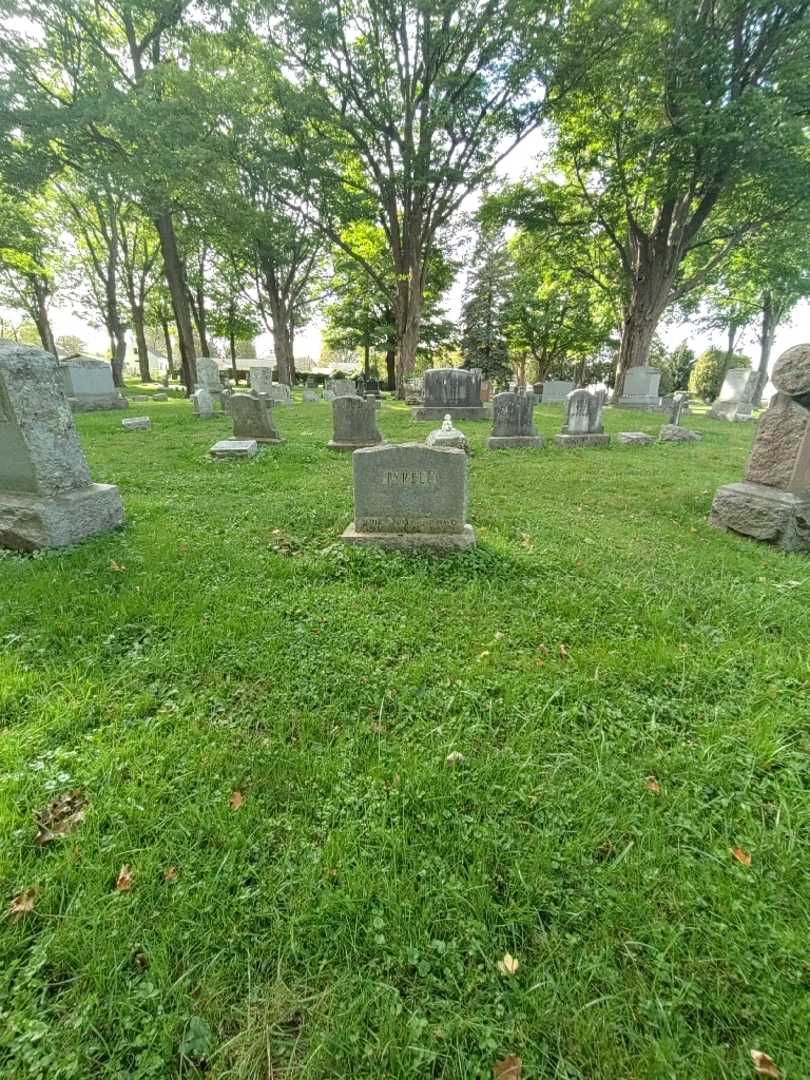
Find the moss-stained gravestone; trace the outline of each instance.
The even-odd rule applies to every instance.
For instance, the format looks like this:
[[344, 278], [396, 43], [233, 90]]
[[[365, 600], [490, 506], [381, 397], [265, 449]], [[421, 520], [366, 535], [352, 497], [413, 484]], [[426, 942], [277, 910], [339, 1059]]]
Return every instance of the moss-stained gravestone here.
[[467, 506], [467, 459], [463, 450], [431, 448], [415, 443], [359, 449], [353, 455], [354, 503], [355, 519], [342, 535], [344, 542], [356, 545], [375, 545], [394, 550], [429, 550], [443, 552], [467, 550], [475, 546], [474, 530], [465, 521]]
[[810, 343], [791, 348], [778, 359], [771, 377], [777, 391], [761, 421], [746, 469], [744, 482], [723, 486], [716, 492], [709, 519], [712, 525], [770, 543], [788, 552], [810, 552]]
[[22, 551], [67, 546], [123, 523], [123, 510], [116, 486], [92, 483], [63, 388], [56, 358], [40, 349], [0, 341], [0, 547]]

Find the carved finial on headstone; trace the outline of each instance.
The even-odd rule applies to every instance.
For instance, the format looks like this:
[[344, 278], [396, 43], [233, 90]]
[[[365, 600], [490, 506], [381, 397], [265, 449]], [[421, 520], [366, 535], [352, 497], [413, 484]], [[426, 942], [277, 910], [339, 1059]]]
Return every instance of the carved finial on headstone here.
[[453, 430], [453, 424], [451, 415], [448, 412], [444, 417], [441, 428], [442, 431], [449, 432]]

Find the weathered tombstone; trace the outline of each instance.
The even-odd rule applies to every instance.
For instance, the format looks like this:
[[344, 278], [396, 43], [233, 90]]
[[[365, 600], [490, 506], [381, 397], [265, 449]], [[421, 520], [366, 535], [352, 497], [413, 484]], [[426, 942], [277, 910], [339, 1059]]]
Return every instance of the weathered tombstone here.
[[364, 399], [354, 396], [339, 396], [332, 402], [333, 420], [333, 437], [327, 445], [330, 449], [341, 451], [350, 451], [363, 447], [369, 447], [382, 443], [382, 436], [376, 425], [376, 406], [373, 398]]
[[165, 402], [169, 400], [169, 395], [166, 393], [161, 391], [154, 394], [152, 399], [157, 402]]
[[423, 404], [412, 409], [413, 420], [442, 420], [445, 415], [449, 413], [454, 421], [487, 419], [488, 413], [481, 401], [481, 370], [475, 369], [440, 368], [428, 370], [423, 377]]
[[136, 417], [123, 419], [120, 424], [124, 430], [149, 430], [151, 427], [151, 419], [147, 416], [142, 417]]
[[62, 375], [53, 356], [40, 349], [0, 340], [0, 548], [22, 551], [66, 546], [123, 524], [123, 510], [116, 486], [92, 483], [62, 386]]
[[469, 454], [470, 450], [469, 442], [464, 434], [453, 426], [452, 417], [448, 413], [443, 420], [441, 428], [431, 431], [424, 442], [427, 447], [452, 448], [460, 449]]
[[289, 385], [282, 383], [272, 383], [268, 395], [275, 405], [293, 405], [292, 389]]
[[675, 426], [679, 426], [682, 416], [688, 412], [688, 394], [682, 392], [674, 393], [671, 406], [669, 412], [669, 423]]
[[468, 469], [465, 452], [457, 449], [431, 448], [415, 443], [359, 449], [352, 456], [354, 488], [354, 520], [341, 537], [349, 544], [371, 544], [397, 550], [429, 549], [435, 551], [464, 551], [475, 545], [474, 530], [466, 522]]
[[616, 435], [617, 441], [622, 444], [633, 445], [652, 445], [655, 441], [654, 437], [644, 432], [621, 432]]
[[752, 399], [757, 379], [757, 373], [750, 369], [738, 368], [727, 371], [718, 398], [714, 401], [708, 415], [714, 419], [730, 421], [747, 421], [752, 419], [753, 411]]
[[493, 429], [487, 443], [488, 449], [531, 448], [540, 448], [543, 444], [543, 440], [538, 434], [533, 422], [533, 411], [535, 402], [534, 393], [530, 391], [503, 392], [494, 396], [493, 403]]
[[356, 396], [354, 384], [350, 379], [327, 379], [325, 383], [325, 389], [324, 396], [325, 400], [331, 401], [338, 397], [345, 396]]
[[253, 366], [249, 368], [249, 374], [250, 388], [258, 393], [266, 393], [270, 394], [274, 385], [272, 375], [272, 368], [269, 366]]
[[80, 412], [128, 408], [128, 403], [126, 399], [114, 385], [111, 365], [103, 360], [86, 357], [75, 357], [59, 363], [59, 370], [65, 395], [70, 406], [75, 412]]
[[542, 383], [534, 384], [534, 391], [537, 395], [539, 390], [539, 399], [544, 405], [549, 404], [565, 404], [569, 395], [575, 388], [575, 382], [566, 380], [546, 380]]
[[380, 380], [376, 378], [369, 378], [366, 382], [365, 392], [366, 396], [372, 395], [376, 398], [382, 398], [382, 393], [380, 385]]
[[221, 440], [209, 449], [209, 453], [214, 459], [237, 458], [254, 458], [258, 452], [258, 442], [254, 439], [241, 440], [235, 439]]
[[666, 424], [661, 427], [659, 434], [659, 441], [664, 442], [692, 442], [699, 441], [703, 438], [698, 432], [680, 425], [681, 424]]
[[260, 395], [254, 389], [249, 393], [233, 393], [228, 400], [228, 414], [233, 421], [233, 440], [255, 440], [260, 443], [281, 443], [285, 441], [274, 427], [272, 413], [273, 403], [267, 395]]
[[568, 394], [566, 406], [566, 421], [560, 434], [555, 437], [555, 444], [560, 447], [600, 446], [609, 444], [610, 436], [603, 432], [602, 419], [603, 397], [586, 389], [577, 389]]
[[423, 382], [421, 377], [410, 377], [405, 380], [405, 403], [412, 406], [419, 405], [423, 402]]
[[790, 348], [778, 358], [771, 377], [777, 391], [762, 418], [746, 468], [744, 482], [723, 486], [716, 492], [709, 519], [712, 525], [773, 544], [787, 552], [810, 552], [810, 343]]
[[211, 357], [197, 357], [196, 362], [197, 377], [195, 388], [202, 388], [206, 389], [214, 401], [222, 404], [221, 397], [223, 387], [220, 378], [219, 365], [216, 359]]
[[[214, 415], [213, 400], [209, 391], [204, 387], [198, 386], [190, 396], [191, 403], [195, 413], [200, 419], [211, 419]], [[225, 401], [221, 398], [223, 409], [225, 409]]]
[[303, 389], [303, 402], [316, 402], [320, 400], [318, 396], [317, 390], [308, 386]]
[[361, 374], [353, 380], [355, 387], [354, 395], [361, 397], [367, 397], [367, 391], [366, 387], [367, 385], [365, 377]]
[[649, 366], [630, 367], [625, 373], [623, 394], [618, 401], [618, 408], [635, 408], [651, 410], [655, 410], [660, 407], [659, 388], [661, 373], [659, 369]]

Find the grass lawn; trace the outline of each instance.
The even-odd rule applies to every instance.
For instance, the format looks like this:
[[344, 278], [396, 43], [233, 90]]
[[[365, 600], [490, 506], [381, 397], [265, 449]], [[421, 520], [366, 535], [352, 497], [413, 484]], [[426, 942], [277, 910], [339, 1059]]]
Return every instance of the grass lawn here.
[[[562, 451], [552, 447], [563, 410], [538, 408], [543, 451], [488, 453], [488, 423], [463, 425], [473, 441], [470, 517], [479, 541], [475, 552], [442, 560], [344, 549], [337, 537], [351, 519], [351, 459], [325, 450], [332, 414], [323, 404], [277, 409], [277, 425], [289, 441], [250, 462], [210, 462], [207, 447], [230, 432], [226, 418], [200, 423], [185, 402], [133, 404], [128, 415], [150, 414], [152, 431], [123, 432], [119, 412], [76, 418], [94, 479], [119, 484], [129, 525], [68, 552], [0, 556], [0, 885], [4, 909], [25, 889], [38, 888], [32, 913], [0, 919], [0, 1074], [4, 1080], [207, 1076], [219, 1078], [486, 1077], [509, 1053], [522, 1057], [524, 1080], [755, 1080], [750, 1050], [767, 1051], [787, 1080], [810, 1076], [810, 561], [711, 530], [705, 519], [716, 486], [740, 479], [753, 427], [689, 418], [706, 436], [700, 444]], [[37, 846], [33, 812], [73, 788], [87, 800], [84, 817], [63, 840]], [[389, 441], [422, 440], [432, 425], [412, 424], [408, 408], [385, 404], [378, 421]], [[607, 430], [658, 430], [662, 417], [607, 410]], [[520, 964], [510, 975], [497, 966], [507, 952]]]

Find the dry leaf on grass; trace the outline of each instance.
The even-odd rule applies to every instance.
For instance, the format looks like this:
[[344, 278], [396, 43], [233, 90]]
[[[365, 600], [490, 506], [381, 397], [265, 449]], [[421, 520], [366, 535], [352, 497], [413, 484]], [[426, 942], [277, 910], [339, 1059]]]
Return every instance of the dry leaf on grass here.
[[565, 644], [559, 644], [559, 654], [561, 660], [565, 660], [569, 659], [570, 655], [569, 650]]
[[113, 560], [111, 560], [110, 565], [110, 570], [114, 572], [125, 572], [127, 568], [124, 565], [120, 564]]
[[59, 796], [46, 806], [34, 813], [38, 828], [34, 843], [44, 845], [67, 836], [75, 826], [84, 820], [87, 801], [78, 788]]
[[730, 849], [730, 853], [734, 859], [744, 866], [750, 867], [752, 862], [752, 858], [750, 854], [741, 847], [735, 847]]
[[661, 787], [655, 776], [649, 776], [646, 781], [645, 784], [646, 789], [657, 795], [661, 794]]
[[25, 890], [14, 898], [8, 910], [8, 917], [16, 919], [32, 912], [38, 895], [40, 890], [38, 886], [32, 886]]
[[231, 809], [235, 811], [241, 808], [243, 801], [243, 797], [240, 791], [236, 790], [232, 792], [232, 793], [229, 799], [229, 805]]
[[519, 970], [519, 961], [507, 951], [502, 959], [497, 962], [497, 967], [500, 973], [506, 975], [513, 975]]
[[123, 864], [119, 872], [116, 882], [115, 889], [120, 892], [127, 892], [131, 890], [133, 883], [133, 876], [128, 864]]
[[177, 871], [175, 867], [171, 867], [163, 870], [163, 879], [165, 883], [169, 884], [174, 883], [177, 877]]
[[515, 1055], [509, 1055], [503, 1059], [494, 1063], [492, 1068], [493, 1076], [498, 1080], [521, 1080], [522, 1074], [522, 1059]]
[[755, 1071], [761, 1076], [779, 1079], [780, 1073], [771, 1057], [762, 1051], [752, 1049], [750, 1052]]
[[447, 766], [454, 767], [463, 763], [465, 759], [463, 754], [458, 751], [453, 751], [447, 755], [445, 762]]

